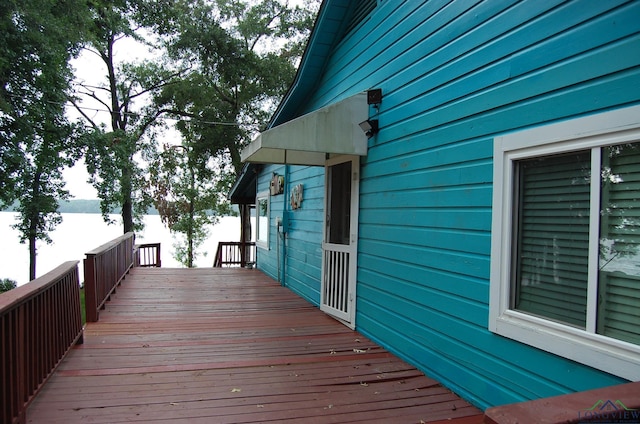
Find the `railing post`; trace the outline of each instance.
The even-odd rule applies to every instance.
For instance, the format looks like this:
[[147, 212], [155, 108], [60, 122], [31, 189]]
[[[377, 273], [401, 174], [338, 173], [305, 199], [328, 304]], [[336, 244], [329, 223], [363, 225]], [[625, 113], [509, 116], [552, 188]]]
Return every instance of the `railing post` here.
[[97, 297], [96, 278], [95, 255], [91, 254], [87, 254], [83, 262], [84, 266], [84, 276], [85, 300], [86, 322], [98, 322], [98, 306]]
[[25, 316], [26, 312], [24, 307], [17, 310], [16, 337], [15, 336], [16, 344], [16, 356], [14, 359], [16, 364], [17, 378], [17, 386], [15, 396], [17, 401], [15, 406], [19, 412], [18, 417], [18, 423], [26, 423], [26, 412], [23, 406], [28, 399], [27, 392], [27, 383], [26, 379], [28, 374], [26, 367], [27, 367], [27, 362], [25, 359], [25, 347], [26, 343], [25, 336], [25, 323], [26, 319]]

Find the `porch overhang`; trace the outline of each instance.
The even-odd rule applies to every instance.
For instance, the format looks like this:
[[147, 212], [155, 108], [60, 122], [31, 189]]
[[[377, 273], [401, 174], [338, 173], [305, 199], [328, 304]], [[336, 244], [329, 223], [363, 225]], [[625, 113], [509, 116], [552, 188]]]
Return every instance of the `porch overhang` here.
[[322, 108], [267, 130], [263, 132], [240, 153], [243, 162], [279, 164], [306, 165], [324, 165], [327, 158], [333, 155], [351, 155], [366, 156], [368, 139], [358, 124], [368, 119], [369, 107], [366, 93], [359, 93], [339, 102]]
[[237, 204], [241, 205], [248, 204], [255, 204], [256, 194], [257, 173], [260, 165], [245, 163], [239, 176], [237, 177], [235, 182], [228, 195], [228, 198], [232, 204]]

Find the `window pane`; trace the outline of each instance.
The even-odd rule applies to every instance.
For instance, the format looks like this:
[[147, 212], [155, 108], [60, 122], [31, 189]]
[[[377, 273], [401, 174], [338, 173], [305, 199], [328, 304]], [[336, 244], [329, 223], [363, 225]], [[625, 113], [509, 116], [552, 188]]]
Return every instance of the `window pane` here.
[[587, 287], [590, 184], [590, 151], [517, 161], [516, 168], [518, 193], [515, 198], [517, 248], [513, 262], [515, 267], [512, 308], [558, 321], [585, 328]]
[[600, 240], [598, 321], [597, 329], [598, 333], [640, 345], [640, 142], [602, 148], [602, 184]]
[[351, 161], [329, 167], [329, 183], [328, 204], [329, 215], [327, 218], [327, 234], [329, 243], [340, 244], [349, 244], [350, 232], [350, 223], [351, 215], [350, 211], [351, 201]]
[[259, 198], [257, 207], [258, 217], [258, 221], [257, 225], [258, 229], [257, 240], [265, 243], [268, 239], [269, 220], [268, 213], [268, 198]]

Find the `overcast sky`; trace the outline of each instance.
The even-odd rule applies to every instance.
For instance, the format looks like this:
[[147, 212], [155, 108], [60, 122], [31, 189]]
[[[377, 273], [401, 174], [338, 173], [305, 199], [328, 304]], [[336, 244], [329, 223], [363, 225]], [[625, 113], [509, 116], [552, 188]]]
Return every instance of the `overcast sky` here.
[[[94, 53], [85, 50], [79, 57], [71, 62], [76, 71], [76, 78], [88, 84], [96, 86], [105, 85], [107, 71], [104, 62]], [[97, 191], [87, 182], [89, 175], [86, 170], [84, 160], [80, 160], [74, 167], [64, 170], [63, 177], [66, 183], [65, 187], [74, 199], [98, 199]], [[130, 62], [154, 56], [149, 51], [148, 47], [129, 39], [122, 39], [115, 44], [114, 55], [116, 63]], [[86, 98], [82, 104], [86, 114], [96, 121], [108, 124], [109, 118], [109, 113], [103, 105]], [[71, 119], [75, 120], [81, 116], [73, 107], [68, 107], [67, 112]]]

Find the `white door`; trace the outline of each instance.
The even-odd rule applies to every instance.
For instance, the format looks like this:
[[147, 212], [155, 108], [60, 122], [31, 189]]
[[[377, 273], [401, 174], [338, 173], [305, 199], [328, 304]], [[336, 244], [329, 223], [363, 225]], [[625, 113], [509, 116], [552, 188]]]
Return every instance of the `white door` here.
[[325, 166], [325, 222], [322, 248], [323, 252], [321, 294], [321, 310], [339, 319], [351, 328], [355, 328], [355, 292], [356, 288], [359, 192], [359, 157], [345, 156], [328, 160]]

